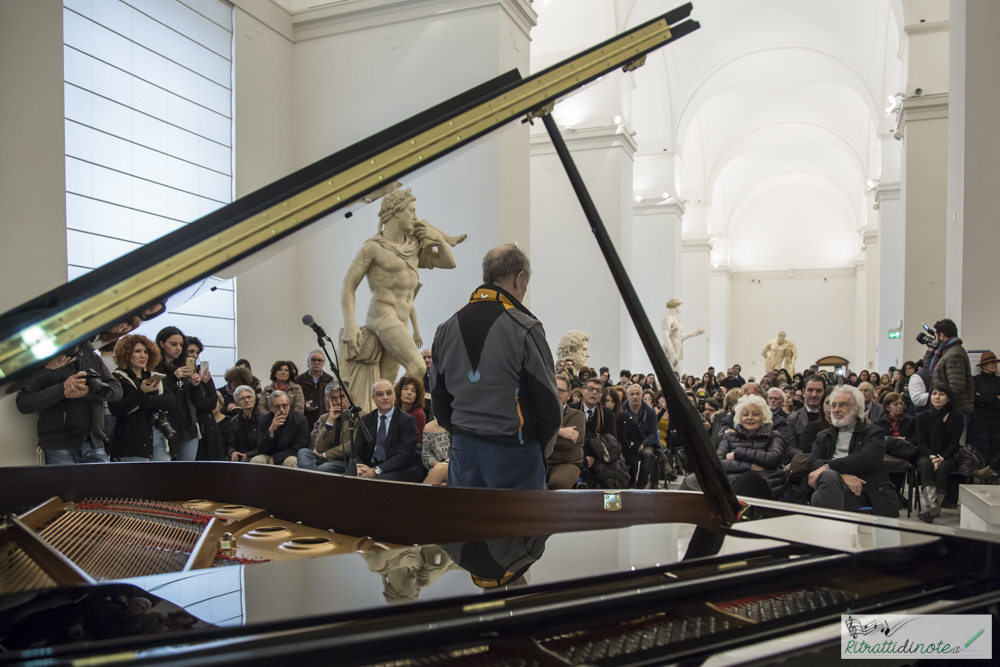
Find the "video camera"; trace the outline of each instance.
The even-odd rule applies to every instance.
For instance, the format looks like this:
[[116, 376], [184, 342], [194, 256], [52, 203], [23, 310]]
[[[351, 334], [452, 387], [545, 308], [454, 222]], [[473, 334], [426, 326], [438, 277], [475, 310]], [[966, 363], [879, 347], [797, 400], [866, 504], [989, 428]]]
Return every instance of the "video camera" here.
[[922, 324], [924, 331], [919, 332], [916, 337], [917, 342], [927, 346], [935, 345], [936, 339], [936, 332], [925, 323]]

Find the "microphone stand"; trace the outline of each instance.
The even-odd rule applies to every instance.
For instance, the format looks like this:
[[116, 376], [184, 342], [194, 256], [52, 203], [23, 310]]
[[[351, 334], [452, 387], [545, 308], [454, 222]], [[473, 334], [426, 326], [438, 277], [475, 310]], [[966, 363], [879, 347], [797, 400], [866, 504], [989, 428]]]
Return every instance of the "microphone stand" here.
[[361, 410], [354, 402], [339, 373], [339, 356], [336, 356], [336, 364], [326, 347], [325, 341], [329, 341], [334, 351], [334, 355], [337, 355], [336, 346], [328, 336], [317, 333], [317, 343], [324, 353], [333, 373], [341, 387], [341, 391], [347, 396], [349, 404], [348, 414], [350, 446], [350, 457], [347, 465], [346, 476], [357, 476], [357, 462], [354, 444], [355, 429], [360, 426], [366, 440], [371, 441], [371, 435], [360, 417]]

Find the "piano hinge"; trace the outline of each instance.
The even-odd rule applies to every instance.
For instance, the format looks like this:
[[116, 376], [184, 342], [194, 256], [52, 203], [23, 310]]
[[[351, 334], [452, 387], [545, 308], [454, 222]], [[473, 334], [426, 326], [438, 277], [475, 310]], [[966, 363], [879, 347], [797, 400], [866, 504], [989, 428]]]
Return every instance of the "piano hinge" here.
[[462, 611], [466, 613], [473, 612], [485, 611], [485, 610], [501, 608], [505, 606], [505, 600], [498, 600], [494, 601], [466, 605], [462, 607]]
[[551, 102], [538, 109], [527, 113], [525, 119], [522, 120], [522, 124], [527, 123], [533, 126], [534, 119], [547, 115], [552, 112], [555, 102]]
[[136, 654], [133, 650], [124, 652], [92, 657], [76, 659], [71, 662], [72, 667], [93, 667], [102, 665], [135, 660]]
[[645, 64], [646, 59], [646, 55], [642, 55], [642, 56], [622, 66], [622, 72], [631, 72], [641, 67]]
[[607, 511], [617, 511], [622, 509], [622, 502], [621, 493], [617, 492], [606, 492], [604, 495], [604, 509]]

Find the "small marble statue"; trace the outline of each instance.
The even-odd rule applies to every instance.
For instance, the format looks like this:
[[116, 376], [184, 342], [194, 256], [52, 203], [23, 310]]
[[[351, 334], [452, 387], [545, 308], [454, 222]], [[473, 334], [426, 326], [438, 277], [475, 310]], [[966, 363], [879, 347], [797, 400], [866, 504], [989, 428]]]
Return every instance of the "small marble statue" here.
[[[450, 237], [415, 215], [415, 198], [410, 191], [397, 189], [384, 195], [380, 209], [378, 234], [366, 241], [347, 271], [342, 288], [342, 305], [344, 324], [340, 339], [341, 374], [356, 404], [367, 412], [374, 408], [369, 389], [378, 378], [394, 381], [402, 364], [407, 375], [422, 379], [427, 370], [419, 349], [423, 346], [413, 301], [420, 288], [418, 269], [454, 268], [456, 264], [450, 248], [465, 240], [466, 236]], [[372, 295], [364, 326], [359, 328], [355, 319], [355, 291], [365, 277]], [[411, 336], [408, 323], [414, 325]]]
[[683, 355], [683, 341], [693, 337], [699, 336], [705, 333], [704, 329], [699, 328], [684, 334], [679, 314], [683, 303], [682, 299], [676, 297], [666, 302], [667, 313], [663, 319], [661, 328], [664, 341], [663, 346], [664, 351], [673, 370], [679, 372]]
[[787, 340], [785, 331], [780, 331], [776, 339], [769, 341], [762, 350], [762, 355], [765, 359], [765, 371], [779, 370], [784, 366], [790, 376], [795, 374], [795, 365], [797, 358], [797, 350], [795, 344]]
[[586, 363], [589, 358], [589, 334], [579, 330], [569, 330], [560, 339], [557, 349], [557, 355], [559, 360], [571, 359], [574, 363], [574, 369], [578, 372]]

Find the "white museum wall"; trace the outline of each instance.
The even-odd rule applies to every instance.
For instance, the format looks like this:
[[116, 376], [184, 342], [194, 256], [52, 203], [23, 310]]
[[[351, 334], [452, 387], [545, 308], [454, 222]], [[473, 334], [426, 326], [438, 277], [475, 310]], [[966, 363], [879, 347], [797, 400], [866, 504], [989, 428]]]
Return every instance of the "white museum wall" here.
[[[1, 313], [66, 281], [65, 157], [63, 109], [63, 61], [62, 0], [36, 0], [32, 2], [0, 2], [0, 172], [0, 224], [5, 240], [0, 246], [0, 262], [7, 276], [0, 298]], [[0, 465], [27, 465], [35, 462], [37, 415], [20, 415], [16, 408], [13, 395], [0, 394]]]
[[764, 371], [764, 361], [761, 352], [766, 343], [776, 337], [779, 331], [784, 330], [789, 340], [796, 344], [798, 351], [796, 370], [800, 372], [820, 358], [829, 355], [844, 356], [855, 367], [855, 340], [858, 333], [855, 324], [855, 276], [796, 278], [766, 278], [759, 282], [751, 282], [752, 274], [735, 274], [731, 283], [731, 298], [726, 365], [741, 364], [744, 378], [752, 376], [759, 379]]
[[[235, 8], [234, 153], [235, 196], [241, 197], [290, 173], [297, 165], [293, 159], [293, 92], [292, 83], [293, 43], [241, 9]], [[293, 247], [238, 276], [236, 280], [237, 312], [237, 355], [250, 360], [256, 376], [266, 382], [270, 363], [284, 355], [285, 341], [301, 339], [300, 326], [294, 326], [302, 315], [296, 296], [297, 250]], [[301, 366], [304, 351], [293, 359]]]
[[[709, 341], [709, 365], [714, 366], [717, 373], [738, 362], [728, 362], [726, 357], [729, 338], [729, 321], [731, 312], [732, 292], [732, 280], [728, 269], [715, 269], [712, 274], [711, 283], [710, 323], [708, 327], [704, 327]], [[689, 368], [688, 371], [702, 374], [706, 369]]]
[[[632, 227], [632, 261], [629, 270], [632, 281], [646, 314], [662, 345], [661, 324], [666, 312], [666, 301], [680, 294], [681, 284], [681, 220], [680, 209], [677, 205], [649, 206], [637, 204], [633, 207]], [[646, 373], [652, 371], [652, 365], [633, 326], [630, 334], [632, 349], [631, 358], [622, 357], [626, 367], [636, 373], [642, 371]], [[611, 368], [612, 380], [618, 377], [619, 368]]]
[[[281, 116], [289, 132], [281, 148], [291, 147], [291, 163], [285, 172], [302, 167], [494, 77], [515, 64], [527, 71], [528, 37], [512, 38], [512, 32], [520, 30], [497, 5], [298, 41], [291, 49], [292, 61], [276, 95], [289, 97], [290, 117]], [[434, 169], [405, 178], [402, 186], [414, 188], [418, 216], [451, 235], [468, 234], [470, 239], [453, 250], [458, 266], [453, 270], [421, 271], [422, 288], [416, 302], [424, 344], [429, 347], [437, 326], [453, 314], [481, 282], [481, 261], [485, 251], [503, 241], [516, 241], [528, 247], [528, 151], [526, 130], [519, 127], [501, 136], [494, 136]], [[346, 269], [363, 243], [377, 232], [378, 201], [348, 220], [335, 223], [240, 277], [240, 355], [249, 358], [262, 379], [273, 359], [290, 358], [299, 365], [316, 342], [312, 332], [298, 322], [308, 312], [334, 337], [343, 325], [340, 294]], [[363, 326], [370, 295], [364, 283], [357, 291], [356, 321]], [[266, 159], [267, 150], [263, 147], [246, 160]], [[237, 161], [246, 150], [237, 139]], [[237, 126], [242, 124], [238, 105]]]

